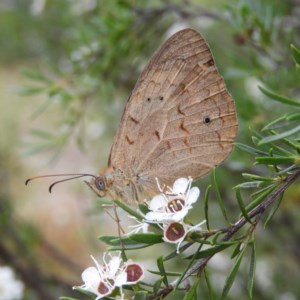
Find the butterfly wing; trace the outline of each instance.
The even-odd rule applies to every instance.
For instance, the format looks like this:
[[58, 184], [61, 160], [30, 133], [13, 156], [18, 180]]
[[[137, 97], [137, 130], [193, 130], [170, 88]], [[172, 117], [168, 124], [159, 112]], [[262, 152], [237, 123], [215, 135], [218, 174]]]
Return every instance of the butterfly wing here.
[[176, 178], [190, 176], [195, 179], [200, 177], [209, 172], [215, 166], [221, 163], [231, 152], [237, 129], [237, 123], [234, 103], [232, 98], [226, 89], [224, 81], [217, 70], [211, 53], [208, 46], [200, 34], [192, 29], [185, 29], [176, 33], [163, 44], [153, 56], [141, 75], [126, 105], [111, 151], [109, 165], [116, 169], [121, 170], [127, 176], [138, 176], [145, 189], [155, 189], [156, 184], [153, 178], [157, 177], [163, 183], [171, 185]]

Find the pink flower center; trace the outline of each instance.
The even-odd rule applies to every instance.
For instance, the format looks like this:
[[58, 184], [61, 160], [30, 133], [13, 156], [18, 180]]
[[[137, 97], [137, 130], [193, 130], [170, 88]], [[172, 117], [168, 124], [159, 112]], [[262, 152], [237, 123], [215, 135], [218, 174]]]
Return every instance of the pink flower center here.
[[135, 282], [139, 280], [142, 276], [143, 275], [143, 271], [141, 267], [137, 264], [131, 264], [126, 267], [127, 279], [128, 282]]
[[185, 200], [180, 198], [175, 198], [177, 199], [174, 199], [169, 202], [168, 202], [167, 206], [168, 208], [172, 213], [177, 212], [182, 210], [185, 204]]
[[100, 294], [105, 295], [110, 292], [110, 288], [102, 281], [101, 280], [98, 286], [97, 290]]
[[182, 224], [178, 223], [174, 223], [170, 224], [165, 233], [166, 238], [170, 241], [171, 241], [175, 242], [181, 238], [185, 235], [185, 230]]

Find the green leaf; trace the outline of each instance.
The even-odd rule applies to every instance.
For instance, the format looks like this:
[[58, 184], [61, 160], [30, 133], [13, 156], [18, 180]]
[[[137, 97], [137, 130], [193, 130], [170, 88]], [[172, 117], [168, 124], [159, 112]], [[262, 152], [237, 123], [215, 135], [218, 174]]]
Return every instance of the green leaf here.
[[218, 241], [219, 237], [224, 233], [222, 231], [218, 231], [212, 236], [212, 240], [211, 241], [213, 245], [218, 243]]
[[139, 243], [132, 240], [128, 237], [123, 237], [120, 239], [119, 237], [111, 236], [103, 236], [99, 237], [99, 241], [100, 240], [108, 245], [109, 245], [114, 247], [109, 248], [109, 251], [126, 249], [127, 250], [132, 250], [144, 248], [151, 246], [151, 244]]
[[237, 257], [237, 258], [230, 273], [227, 278], [223, 290], [221, 299], [225, 299], [229, 292], [235, 279], [239, 268], [245, 252], [246, 246], [245, 244], [243, 248], [241, 251]]
[[258, 144], [258, 143], [262, 137], [261, 134], [259, 138], [257, 136], [253, 136], [251, 137], [253, 144], [257, 146]]
[[144, 204], [139, 204], [139, 206], [138, 206], [140, 211], [144, 214], [148, 213], [149, 212], [149, 208]]
[[298, 113], [294, 113], [286, 114], [274, 120], [265, 126], [262, 130], [263, 131], [269, 130], [270, 129], [281, 128], [290, 125], [291, 121], [299, 121], [300, 119], [300, 113], [296, 112]]
[[240, 252], [241, 250], [240, 251], [241, 247], [241, 243], [239, 241], [236, 245], [235, 249], [234, 249], [233, 253], [232, 253], [230, 258], [232, 259], [236, 257]]
[[253, 201], [246, 206], [246, 211], [248, 212], [261, 203], [265, 197], [266, 197], [278, 186], [275, 184], [273, 184], [252, 195], [252, 198], [255, 194], [255, 197]]
[[200, 281], [200, 277], [196, 277], [194, 282], [192, 286], [187, 293], [183, 299], [184, 300], [193, 300], [197, 299], [197, 288]]
[[227, 248], [233, 244], [222, 244], [212, 247], [208, 248], [199, 252], [198, 254], [194, 256], [194, 255], [187, 257], [187, 259], [195, 258], [196, 259], [205, 258], [213, 255]]
[[271, 98], [276, 101], [286, 104], [295, 106], [300, 107], [300, 102], [293, 99], [288, 98], [277, 94], [261, 86], [258, 86], [259, 89], [267, 96]]
[[142, 221], [144, 218], [139, 212], [131, 208], [122, 202], [116, 199], [116, 200], [113, 201], [118, 205], [116, 206], [118, 206], [131, 215], [135, 217], [139, 220]]
[[161, 287], [162, 283], [164, 279], [162, 276], [161, 278], [160, 278], [157, 280], [155, 282], [153, 286], [153, 290], [154, 294], [158, 294], [157, 293]]
[[[75, 288], [76, 291], [80, 293], [88, 296], [92, 299], [94, 299], [95, 295], [92, 293], [78, 286], [78, 287]], [[63, 300], [70, 299], [67, 297], [66, 297], [62, 299], [65, 299]], [[79, 299], [70, 298], [71, 300], [77, 300]]]
[[269, 181], [274, 181], [274, 178], [260, 176], [252, 174], [246, 173], [242, 173], [242, 175], [245, 179], [252, 180], [262, 181], [266, 181], [271, 182]]
[[[294, 156], [294, 152], [289, 151], [282, 147], [272, 144], [272, 148], [270, 148], [270, 150], [272, 149], [272, 152], [270, 152], [270, 156], [271, 156], [274, 154], [272, 153], [276, 153], [276, 155], [286, 157]], [[285, 144], [287, 144], [293, 148], [296, 148], [294, 143], [290, 142], [288, 139], [284, 139], [282, 142]]]
[[234, 189], [239, 188], [244, 189], [248, 188], [246, 189], [253, 188], [259, 188], [264, 187], [270, 185], [270, 183], [274, 182], [275, 181], [275, 177], [273, 181], [266, 181], [268, 180], [262, 181], [250, 181], [244, 182], [240, 184], [235, 187], [234, 188]]
[[[177, 277], [181, 275], [181, 273], [177, 272], [166, 272], [166, 274], [168, 277], [173, 276], [173, 277]], [[161, 275], [160, 271], [155, 271], [147, 269], [149, 270], [146, 270], [152, 274], [159, 275]], [[150, 283], [149, 286], [152, 286]]]
[[80, 300], [77, 298], [66, 297], [62, 296], [64, 297], [59, 297], [59, 300]]
[[256, 266], [256, 251], [255, 242], [254, 240], [250, 243], [251, 251], [252, 249], [251, 254], [250, 264], [248, 281], [247, 286], [249, 296], [252, 300], [253, 294], [253, 290], [255, 278]]
[[[286, 122], [286, 120], [287, 116], [285, 115], [283, 116], [282, 116], [274, 120], [261, 129], [261, 131], [265, 131], [271, 129], [278, 128], [279, 125], [277, 124], [284, 121]], [[279, 126], [282, 127], [282, 125]], [[276, 125], [278, 126], [275, 126]]]
[[140, 291], [136, 292], [134, 296], [134, 300], [146, 300], [147, 298], [148, 293], [145, 291]]
[[54, 103], [48, 99], [42, 103], [30, 114], [30, 118], [33, 120], [35, 119], [42, 114], [42, 113], [46, 111], [48, 107]]
[[285, 131], [281, 133], [276, 134], [268, 136], [263, 138], [259, 141], [258, 145], [261, 145], [269, 143], [276, 141], [281, 140], [287, 137], [297, 133], [300, 131], [300, 125], [297, 126], [289, 130]]
[[296, 70], [298, 75], [300, 75], [300, 64], [296, 64]]
[[[177, 252], [177, 250], [172, 251], [170, 254], [169, 253], [166, 257], [165, 255], [164, 261], [170, 260], [171, 259], [179, 255]], [[193, 243], [187, 243], [183, 245], [179, 248], [179, 253], [181, 253], [187, 249], [191, 246], [195, 244]]]
[[291, 121], [300, 120], [300, 113], [290, 113], [292, 114], [288, 114], [286, 115], [286, 119], [287, 121]]
[[210, 226], [209, 225], [208, 210], [208, 206], [209, 194], [211, 190], [212, 185], [208, 185], [205, 192], [204, 201], [204, 207], [205, 217], [207, 229], [209, 230]]
[[292, 44], [291, 43], [291, 47], [290, 45], [292, 52], [292, 53], [296, 63], [299, 64], [300, 64], [300, 50], [297, 48]]
[[268, 153], [255, 148], [249, 146], [241, 143], [235, 143], [235, 147], [236, 146], [243, 151], [247, 152], [252, 155], [267, 155]]
[[212, 179], [211, 177], [213, 187], [218, 201], [224, 218], [229, 225], [230, 223], [230, 222], [227, 216], [227, 215], [224, 203], [221, 197], [219, 189], [217, 184], [216, 177], [216, 173], [215, 169], [213, 169], [212, 174]]
[[176, 285], [174, 289], [174, 290], [178, 289], [178, 288], [186, 274], [192, 266], [195, 260], [197, 255], [200, 251], [202, 248], [203, 244], [201, 244], [200, 246], [199, 244], [197, 251], [195, 251], [192, 258], [189, 263], [186, 267], [177, 281]]
[[48, 139], [46, 140], [54, 138], [53, 134], [50, 133], [43, 130], [35, 129], [30, 129], [29, 133], [35, 136], [43, 139]]
[[168, 280], [164, 266], [164, 263], [163, 258], [161, 255], [157, 260], [157, 265], [161, 275], [163, 277], [163, 281], [166, 287], [170, 286], [169, 285]]
[[248, 215], [247, 211], [245, 207], [244, 202], [242, 198], [240, 188], [236, 188], [236, 198], [237, 200], [242, 213], [242, 214], [248, 222], [252, 224], [252, 222]]
[[126, 250], [128, 251], [133, 250], [137, 250], [149, 247], [152, 245], [150, 244], [145, 244], [137, 243], [135, 244], [127, 244], [123, 246], [121, 246], [123, 245], [110, 247], [106, 250], [111, 251], [121, 251]]
[[271, 210], [270, 211], [264, 224], [264, 227], [266, 227], [269, 223], [273, 217], [280, 206], [281, 203], [283, 198], [284, 193], [282, 193], [278, 198], [278, 199], [275, 203]]
[[209, 295], [209, 299], [212, 300], [214, 299], [214, 295], [212, 287], [210, 281], [210, 277], [209, 279], [207, 268], [204, 269], [204, 274], [205, 280], [208, 290]]
[[257, 157], [255, 158], [258, 164], [265, 164], [267, 165], [274, 164], [278, 165], [276, 164], [293, 163], [297, 163], [299, 159], [299, 157], [295, 157], [297, 156], [293, 157]]
[[289, 173], [293, 171], [298, 169], [299, 166], [296, 164], [292, 164], [294, 165], [288, 166], [288, 167], [281, 170], [276, 174], [279, 176], [284, 175], [288, 175], [286, 174]]
[[151, 233], [139, 233], [137, 234], [133, 234], [129, 235], [129, 239], [139, 243], [149, 244], [153, 244], [162, 243], [163, 241], [163, 235], [159, 234]]
[[98, 238], [100, 239], [98, 240], [100, 240], [108, 245], [112, 246], [116, 246], [120, 245], [120, 240], [122, 239], [124, 243], [127, 242], [131, 243], [130, 242], [132, 241], [128, 239], [126, 242], [124, 238], [120, 238], [115, 236], [102, 236]]
[[49, 82], [49, 81], [44, 75], [39, 72], [35, 71], [37, 70], [27, 69], [23, 69], [21, 72], [23, 76], [24, 76], [32, 80], [36, 81], [45, 82]]
[[26, 86], [28, 87], [23, 86], [25, 87], [22, 87], [18, 89], [18, 93], [23, 96], [29, 96], [33, 95], [38, 94], [45, 91], [46, 90], [45, 87], [32, 87]]
[[260, 187], [262, 182], [260, 181], [253, 181], [249, 182], [245, 182], [240, 184], [235, 187], [236, 188], [244, 188], [242, 189], [249, 188], [256, 188]]

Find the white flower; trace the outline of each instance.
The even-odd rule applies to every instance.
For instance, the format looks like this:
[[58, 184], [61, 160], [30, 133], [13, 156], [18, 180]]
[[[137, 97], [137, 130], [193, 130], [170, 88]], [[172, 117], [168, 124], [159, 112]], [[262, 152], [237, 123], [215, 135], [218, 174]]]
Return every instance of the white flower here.
[[0, 299], [11, 300], [16, 300], [23, 299], [24, 284], [20, 281], [15, 278], [15, 275], [13, 271], [10, 267], [6, 266], [0, 266]]
[[196, 187], [191, 187], [192, 179], [191, 177], [187, 178], [181, 178], [177, 179], [174, 183], [173, 188], [168, 187], [169, 190], [167, 192], [163, 192], [161, 188], [161, 194], [156, 196], [149, 202], [148, 207], [150, 211], [145, 216], [145, 222], [152, 223], [160, 223], [181, 222], [187, 214], [190, 209], [192, 208], [192, 204], [196, 202], [200, 194], [200, 190]]
[[[129, 285], [134, 284], [141, 280], [144, 273], [142, 268], [139, 264], [131, 262], [132, 261], [124, 262], [122, 260], [120, 251], [115, 257], [110, 254], [110, 259], [108, 263], [106, 260], [106, 253], [104, 253], [103, 258], [103, 264], [101, 267], [96, 260], [92, 257], [96, 267], [90, 267], [84, 270], [82, 274], [82, 279], [84, 283], [80, 288], [90, 292], [98, 296], [94, 300], [100, 299], [112, 293], [116, 286], [120, 288], [121, 298], [123, 298], [122, 289], [122, 285]], [[75, 289], [79, 287], [74, 287]]]
[[177, 253], [179, 253], [179, 249], [181, 244], [184, 240], [188, 233], [196, 230], [200, 230], [202, 225], [207, 221], [205, 220], [200, 223], [194, 226], [189, 225], [182, 222], [176, 222], [168, 224], [164, 226], [164, 235], [163, 240], [169, 243], [177, 244]]
[[130, 227], [134, 228], [128, 235], [142, 231], [144, 233], [148, 232], [148, 228], [149, 224], [156, 224], [163, 232], [163, 241], [170, 243], [177, 244], [177, 253], [179, 253], [180, 245], [185, 239], [188, 233], [197, 230], [201, 230], [201, 226], [207, 221], [205, 220], [194, 226], [185, 223], [184, 218], [197, 200], [200, 194], [200, 190], [196, 187], [191, 187], [192, 177], [180, 178], [175, 181], [172, 188], [165, 186], [161, 188], [157, 179], [157, 184], [158, 188], [161, 193], [153, 198], [147, 205], [148, 205], [149, 212], [145, 214], [143, 222], [141, 222], [135, 218], [134, 219], [138, 224]]

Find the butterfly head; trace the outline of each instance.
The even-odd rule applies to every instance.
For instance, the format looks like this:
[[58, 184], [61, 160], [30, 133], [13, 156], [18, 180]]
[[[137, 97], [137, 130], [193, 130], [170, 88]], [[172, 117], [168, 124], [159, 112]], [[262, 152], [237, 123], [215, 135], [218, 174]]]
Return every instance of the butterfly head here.
[[86, 181], [85, 181], [88, 186], [100, 197], [105, 197], [107, 193], [107, 188], [108, 184], [105, 176], [101, 176], [102, 175], [92, 178], [90, 182]]
[[114, 180], [113, 172], [111, 168], [109, 167], [110, 168], [106, 168], [100, 172], [100, 175], [96, 176], [93, 177], [89, 182], [85, 181], [88, 186], [100, 197], [106, 197], [106, 196], [110, 198], [113, 195], [110, 195], [111, 190], [111, 186]]

